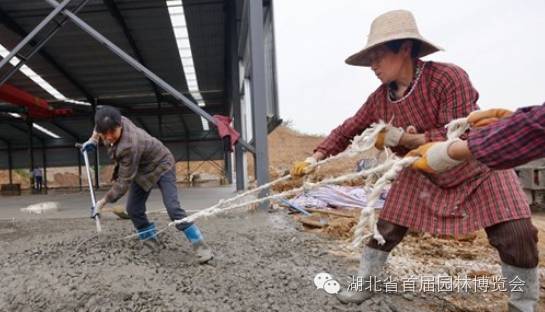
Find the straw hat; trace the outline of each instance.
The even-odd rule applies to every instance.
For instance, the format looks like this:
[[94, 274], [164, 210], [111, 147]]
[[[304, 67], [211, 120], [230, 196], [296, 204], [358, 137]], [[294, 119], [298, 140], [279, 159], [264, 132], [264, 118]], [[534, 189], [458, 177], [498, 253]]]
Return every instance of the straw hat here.
[[419, 58], [444, 49], [423, 38], [419, 32], [414, 16], [411, 12], [404, 10], [393, 10], [376, 17], [372, 23], [365, 48], [347, 58], [345, 62], [350, 65], [363, 66], [370, 66], [370, 61], [368, 57], [369, 52], [372, 48], [389, 41], [400, 39], [415, 39], [421, 41], [421, 48]]

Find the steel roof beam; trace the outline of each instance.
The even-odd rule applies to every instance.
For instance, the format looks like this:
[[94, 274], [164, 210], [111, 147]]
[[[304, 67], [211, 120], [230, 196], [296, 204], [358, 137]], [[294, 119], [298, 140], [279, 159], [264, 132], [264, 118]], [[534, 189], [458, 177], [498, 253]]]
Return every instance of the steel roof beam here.
[[[85, 89], [82, 84], [75, 79], [72, 75], [68, 73], [66, 69], [59, 64], [51, 55], [44, 50], [40, 49], [38, 52], [46, 61], [58, 71], [73, 85], [84, 95], [87, 100], [91, 103], [93, 102], [93, 97], [89, 91]], [[0, 19], [6, 27], [15, 33], [24, 38], [28, 36], [28, 33], [18, 24], [6, 13], [0, 9]], [[60, 27], [69, 19], [64, 16], [63, 20], [55, 31], [48, 37], [52, 37]], [[28, 44], [33, 47], [36, 47], [40, 44], [34, 40], [30, 40]], [[89, 0], [84, 0], [75, 10], [76, 12], [80, 10], [85, 4]]]
[[[64, 8], [73, 0], [65, 0], [53, 9], [38, 25], [13, 48], [7, 56], [0, 60], [0, 69], [11, 61], [10, 60], [19, 55], [19, 53], [24, 47], [27, 44], [43, 29], [58, 15], [64, 10]], [[21, 56], [18, 57], [21, 58]]]
[[4, 142], [5, 144], [9, 146], [11, 143], [8, 139], [5, 138], [0, 136], [0, 141]]
[[[185, 120], [182, 115], [179, 115], [180, 120], [182, 123], [184, 130], [185, 133], [189, 133], [189, 129]], [[173, 105], [178, 109], [182, 109], [184, 108], [180, 107], [179, 103], [175, 101], [170, 99], [171, 98], [165, 98], [166, 102], [167, 102]]]
[[[107, 47], [111, 51], [118, 56], [132, 67], [143, 74], [155, 83], [162, 89], [166, 91], [189, 108], [190, 110], [204, 118], [215, 126], [217, 126], [217, 121], [208, 113], [158, 76], [121, 49], [72, 12], [69, 10], [64, 9], [62, 13], [71, 19], [74, 24], [94, 38], [96, 40]], [[238, 142], [247, 149], [251, 151], [255, 151], [255, 149], [243, 140], [241, 138]], [[53, 7], [57, 8], [61, 5], [55, 0], [43, 0]]]
[[[139, 48], [137, 46], [136, 42], [129, 29], [117, 5], [114, 0], [103, 0], [110, 13], [122, 29], [125, 36], [128, 41], [130, 46], [134, 53], [137, 59], [143, 66], [148, 67], [144, 60]], [[155, 96], [157, 100], [157, 104], [161, 102], [161, 94], [155, 83], [149, 79], [147, 79], [153, 89]]]
[[[27, 132], [29, 132], [27, 128], [20, 127], [19, 125], [10, 123], [8, 125], [17, 130], [24, 133], [26, 135], [30, 134]], [[36, 134], [36, 131], [32, 131], [32, 136], [40, 142], [44, 142], [42, 141], [46, 138], [44, 137], [42, 137]]]
[[136, 119], [141, 125], [147, 133], [151, 135], [152, 134], [150, 130], [144, 122], [142, 118], [138, 117]]
[[[213, 117], [196, 104], [194, 103], [181, 93], [140, 63], [92, 27], [72, 12], [66, 9], [61, 12], [71, 19], [73, 23], [96, 40], [107, 47], [111, 51], [118, 56], [132, 67], [143, 74], [149, 79], [160, 86], [163, 89], [172, 95], [178, 100], [182, 102], [194, 112], [208, 120], [208, 121], [216, 126], [216, 122]], [[55, 0], [44, 0], [53, 7], [57, 8], [61, 5]]]
[[56, 121], [50, 121], [53, 125], [69, 135], [77, 142], [81, 141], [80, 140], [80, 136], [76, 133], [69, 129], [65, 126]]

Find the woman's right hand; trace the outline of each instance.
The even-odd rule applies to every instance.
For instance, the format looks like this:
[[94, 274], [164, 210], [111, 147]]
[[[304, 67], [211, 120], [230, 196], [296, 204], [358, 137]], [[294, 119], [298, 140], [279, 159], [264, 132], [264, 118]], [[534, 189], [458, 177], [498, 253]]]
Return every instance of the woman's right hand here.
[[317, 160], [313, 157], [309, 157], [303, 161], [298, 161], [293, 163], [290, 173], [292, 177], [300, 177], [312, 172], [317, 162]]
[[468, 121], [472, 127], [485, 127], [498, 121], [502, 119], [510, 117], [513, 113], [512, 111], [505, 109], [491, 109], [471, 112], [468, 117]]

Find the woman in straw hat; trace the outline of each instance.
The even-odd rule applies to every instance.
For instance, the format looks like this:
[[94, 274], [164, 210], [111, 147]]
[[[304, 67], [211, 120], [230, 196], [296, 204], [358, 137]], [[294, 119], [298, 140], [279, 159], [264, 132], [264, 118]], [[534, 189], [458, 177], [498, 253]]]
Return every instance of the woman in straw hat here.
[[[529, 206], [513, 170], [494, 171], [474, 160], [456, 166], [445, 172], [436, 174], [408, 169], [403, 170], [393, 184], [377, 224], [379, 231], [387, 242], [382, 245], [372, 238], [363, 249], [358, 276], [365, 280], [380, 273], [391, 250], [403, 239], [409, 228], [438, 235], [452, 235], [457, 236], [484, 228], [491, 244], [498, 250], [504, 277], [512, 286], [521, 279], [523, 292], [512, 292], [509, 305], [515, 311], [534, 311], [538, 299], [539, 285], [536, 267], [538, 263], [537, 230], [532, 224]], [[478, 109], [477, 103], [478, 95], [465, 71], [456, 65], [420, 60], [420, 58], [442, 49], [420, 36], [413, 14], [402, 9], [382, 14], [372, 22], [367, 43], [364, 49], [349, 57], [345, 62], [351, 65], [370, 67], [382, 83], [368, 98], [355, 114], [340, 125], [315, 149], [313, 156], [294, 164], [291, 174], [296, 176], [306, 174], [310, 165], [323, 158], [342, 152], [349, 144], [351, 139], [378, 120], [391, 121], [391, 125], [381, 135], [377, 141], [377, 148], [390, 147], [400, 156], [427, 142], [444, 140], [446, 136], [445, 124], [454, 119], [463, 117]], [[360, 303], [372, 296], [371, 291], [348, 289], [338, 294], [338, 299], [344, 303]]]

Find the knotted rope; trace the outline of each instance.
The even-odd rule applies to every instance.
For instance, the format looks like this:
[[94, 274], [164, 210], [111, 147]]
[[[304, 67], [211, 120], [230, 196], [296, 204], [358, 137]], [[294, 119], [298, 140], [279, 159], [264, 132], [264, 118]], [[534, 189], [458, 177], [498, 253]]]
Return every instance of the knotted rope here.
[[[268, 183], [237, 195], [231, 198], [219, 200], [215, 205], [195, 213], [182, 219], [170, 222], [167, 227], [159, 231], [159, 233], [177, 224], [194, 221], [203, 217], [208, 217], [228, 211], [269, 201], [279, 201], [283, 198], [327, 184], [336, 184], [362, 177], [367, 178], [366, 187], [371, 189], [367, 199], [367, 205], [361, 212], [359, 220], [354, 232], [354, 238], [351, 245], [352, 248], [358, 248], [366, 238], [371, 236], [381, 245], [386, 242], [378, 230], [373, 207], [386, 187], [390, 186], [402, 170], [410, 167], [419, 157], [409, 157], [399, 158], [385, 147], [386, 157], [383, 163], [377, 165], [373, 168], [355, 173], [351, 173], [333, 178], [328, 178], [316, 183], [305, 182], [303, 186], [257, 199], [240, 202], [244, 198], [261, 191], [266, 190], [279, 183], [291, 179], [292, 175], [286, 175]], [[311, 169], [342, 158], [355, 156], [361, 153], [371, 151], [374, 147], [378, 134], [389, 125], [381, 121], [372, 125], [353, 139], [350, 146], [343, 152], [320, 161], [313, 165]], [[448, 140], [457, 138], [470, 128], [466, 117], [451, 121], [446, 127]], [[367, 226], [370, 230], [371, 234], [364, 234]], [[138, 234], [133, 234], [124, 238], [131, 238]]]

